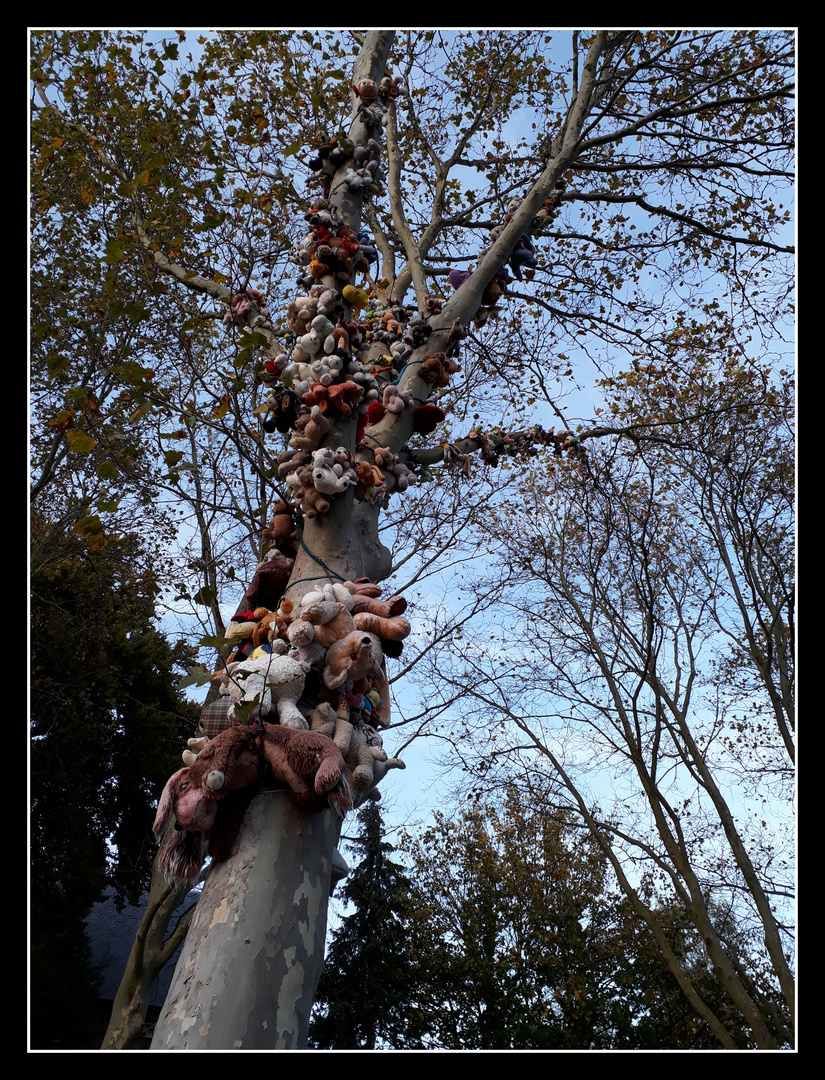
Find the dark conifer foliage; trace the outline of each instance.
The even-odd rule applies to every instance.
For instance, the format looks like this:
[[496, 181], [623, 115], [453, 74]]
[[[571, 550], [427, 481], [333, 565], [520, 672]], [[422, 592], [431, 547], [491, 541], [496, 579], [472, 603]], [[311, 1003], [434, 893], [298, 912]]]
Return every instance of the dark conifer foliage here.
[[340, 895], [355, 908], [334, 933], [316, 998], [316, 1007], [310, 1030], [310, 1045], [317, 1049], [422, 1049], [420, 1015], [415, 1005], [416, 974], [407, 947], [406, 924], [411, 901], [410, 882], [402, 866], [390, 857], [396, 849], [383, 839], [384, 827], [378, 806], [374, 802], [358, 813], [360, 831], [353, 844], [363, 857], [347, 878]]
[[[134, 536], [111, 541], [100, 551], [91, 553], [80, 539], [49, 546], [32, 579], [31, 744], [31, 1000], [32, 1046], [44, 1049], [98, 1048], [100, 1041], [100, 1018], [96, 1011], [96, 978], [90, 967], [83, 921], [108, 886], [114, 886], [119, 899], [135, 903], [148, 886], [154, 847], [150, 833], [156, 796], [169, 772], [177, 767], [182, 739], [194, 729], [199, 709], [183, 701], [174, 686], [178, 652], [153, 625], [155, 593]], [[45, 523], [35, 518], [31, 537], [37, 545], [48, 531]]]

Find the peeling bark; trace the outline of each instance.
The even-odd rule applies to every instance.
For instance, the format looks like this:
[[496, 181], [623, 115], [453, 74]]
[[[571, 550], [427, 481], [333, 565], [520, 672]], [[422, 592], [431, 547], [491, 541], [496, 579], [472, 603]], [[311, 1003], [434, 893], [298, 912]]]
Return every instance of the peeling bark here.
[[328, 902], [340, 822], [331, 811], [307, 815], [295, 807], [283, 790], [258, 794], [247, 810], [235, 853], [229, 860], [211, 867], [152, 1042], [151, 1050], [304, 1049], [314, 995], [323, 968]]

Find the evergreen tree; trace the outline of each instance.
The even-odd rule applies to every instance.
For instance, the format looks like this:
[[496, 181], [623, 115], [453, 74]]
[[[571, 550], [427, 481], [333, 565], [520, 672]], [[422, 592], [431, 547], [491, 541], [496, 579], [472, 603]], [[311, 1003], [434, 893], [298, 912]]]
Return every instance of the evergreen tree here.
[[390, 859], [395, 847], [384, 840], [384, 827], [378, 806], [374, 802], [357, 814], [362, 831], [352, 842], [363, 858], [347, 879], [340, 895], [355, 909], [333, 934], [324, 972], [319, 984], [309, 1038], [311, 1047], [323, 1049], [423, 1048], [421, 1017], [414, 1003], [416, 976], [408, 951], [406, 926], [410, 912], [411, 884], [401, 865]]
[[154, 846], [151, 835], [155, 794], [179, 760], [181, 740], [194, 729], [200, 709], [182, 700], [174, 685], [176, 663], [186, 658], [153, 627], [155, 588], [136, 537], [112, 538], [101, 551], [89, 551], [81, 538], [47, 541], [48, 525], [35, 515], [31, 539], [44, 557], [33, 573], [31, 611], [33, 655], [31, 665], [31, 1005], [32, 1045], [38, 1048], [98, 1048], [100, 1040], [100, 1018], [96, 1013], [96, 978], [91, 969], [84, 922], [93, 904], [101, 899], [107, 886], [114, 886], [118, 898], [135, 904], [149, 883]]

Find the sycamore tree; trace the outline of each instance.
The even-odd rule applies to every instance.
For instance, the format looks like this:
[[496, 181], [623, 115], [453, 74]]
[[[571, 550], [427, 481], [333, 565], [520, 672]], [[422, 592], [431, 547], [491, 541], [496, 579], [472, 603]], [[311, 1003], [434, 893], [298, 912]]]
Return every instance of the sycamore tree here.
[[[644, 440], [629, 432], [618, 445], [601, 444], [577, 464], [578, 483], [562, 469], [539, 472], [490, 516], [492, 524], [512, 521], [497, 570], [511, 586], [498, 612], [484, 623], [485, 639], [466, 640], [460, 651], [446, 644], [426, 659], [440, 676], [441, 697], [430, 704], [445, 710], [454, 695], [462, 702], [449, 736], [478, 792], [535, 772], [551, 782], [550, 804], [579, 818], [602, 849], [638, 917], [653, 934], [693, 1009], [728, 1049], [741, 1044], [725, 1024], [732, 1015], [749, 1030], [748, 1044], [766, 1049], [793, 1043], [793, 835], [795, 732], [794, 667], [793, 401], [786, 371], [775, 380], [762, 363], [712, 362], [698, 348], [676, 365], [636, 364], [606, 388], [614, 432], [633, 419], [648, 429]], [[667, 894], [674, 894], [706, 949], [703, 967], [668, 947], [662, 915]], [[714, 970], [728, 1005], [708, 1000], [705, 967]], [[656, 881], [653, 898], [643, 896], [639, 880]]]
[[[46, 30], [32, 34], [32, 379], [34, 500], [48, 506], [55, 533], [79, 532], [94, 549], [128, 527], [178, 537], [162, 545], [157, 569], [170, 609], [186, 619], [210, 672], [228, 620], [263, 555], [261, 533], [281, 500], [295, 519], [287, 595], [295, 604], [320, 581], [396, 578], [420, 599], [421, 632], [410, 638], [395, 680], [487, 616], [507, 593], [514, 549], [532, 552], [528, 534], [557, 535], [558, 521], [540, 525], [533, 498], [507, 498], [557, 484], [581, 504], [585, 531], [596, 508], [592, 448], [660, 449], [670, 384], [650, 371], [678, 372], [687, 402], [692, 392], [690, 356], [713, 366], [733, 405], [701, 392], [695, 413], [709, 425], [692, 443], [693, 468], [710, 459], [713, 424], [752, 402], [734, 368], [765, 370], [787, 333], [792, 263], [787, 237], [792, 160], [794, 39], [788, 31], [233, 31], [202, 34]], [[247, 892], [210, 969], [234, 969], [242, 994], [214, 985], [179, 1008], [180, 1026], [165, 1045], [195, 1045], [190, 1016], [213, 1001], [212, 1045], [301, 1046], [323, 951], [323, 932], [334, 827], [296, 870], [311, 902], [316, 933], [283, 947], [301, 958], [277, 975], [243, 967], [251, 926], [284, 924]], [[356, 479], [311, 517], [318, 496], [289, 484], [279, 453], [305, 423], [308, 404], [330, 404], [295, 363], [326, 357], [327, 340], [340, 361], [330, 383], [346, 409], [332, 405], [320, 448], [340, 448]], [[408, 737], [443, 732], [453, 688], [437, 672], [420, 713], [392, 717]], [[574, 416], [565, 401], [579, 387], [607, 395], [641, 369], [638, 409], [612, 398]], [[318, 283], [330, 292], [326, 339], [320, 347], [294, 313]], [[237, 866], [283, 826], [272, 820], [241, 833], [237, 861], [227, 860], [225, 894], [238, 898]], [[507, 571], [477, 576], [469, 593], [444, 585], [443, 604], [426, 592], [437, 570], [489, 570], [501, 555]], [[146, 1007], [134, 988], [114, 1020], [110, 1047], [129, 1045]], [[748, 700], [756, 678], [735, 649], [727, 667], [731, 691]], [[765, 651], [764, 628], [753, 622], [753, 649]], [[207, 925], [218, 894], [199, 902]], [[513, 623], [527, 649], [533, 625]], [[609, 424], [598, 411], [614, 405], [621, 415]], [[163, 932], [150, 918], [141, 940]]]

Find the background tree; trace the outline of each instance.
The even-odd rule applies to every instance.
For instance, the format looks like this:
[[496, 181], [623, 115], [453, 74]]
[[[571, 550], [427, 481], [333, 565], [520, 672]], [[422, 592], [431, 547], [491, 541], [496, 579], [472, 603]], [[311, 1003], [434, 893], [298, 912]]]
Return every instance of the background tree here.
[[409, 952], [408, 927], [412, 908], [411, 885], [403, 867], [390, 857], [396, 849], [384, 839], [385, 831], [379, 807], [372, 803], [358, 813], [359, 833], [349, 841], [360, 860], [352, 870], [341, 890], [341, 899], [354, 908], [332, 934], [323, 975], [319, 983], [309, 1037], [309, 1046], [320, 1049], [375, 1049], [390, 1046], [397, 1049], [420, 1049], [421, 1020], [416, 1005], [416, 975]]
[[[788, 928], [794, 881], [788, 832], [792, 829], [793, 704], [792, 397], [786, 371], [776, 381], [756, 362], [722, 364], [698, 351], [676, 352], [669, 366], [635, 364], [607, 389], [617, 426], [640, 415], [639, 382], [645, 384], [643, 421], [650, 437], [594, 448], [576, 466], [581, 481], [571, 484], [563, 466], [536, 479], [509, 508], [510, 539], [506, 573], [514, 589], [508, 616], [498, 627], [486, 622], [496, 649], [463, 647], [452, 669], [444, 654], [432, 658], [446, 684], [468, 691], [467, 668], [471, 662], [478, 711], [471, 717], [465, 701], [462, 746], [481, 790], [535, 764], [558, 783], [558, 805], [580, 816], [608, 857], [637, 913], [656, 934], [659, 917], [632, 882], [643, 868], [672, 889], [702, 940], [731, 1005], [749, 1026], [756, 1046], [772, 1046], [786, 1041], [793, 1009], [792, 938]], [[697, 1010], [710, 1020], [690, 969], [669, 953], [671, 969]], [[751, 943], [745, 956], [724, 929], [730, 912]], [[590, 808], [606, 787], [610, 794], [606, 814]], [[527, 600], [541, 583], [541, 601]]]
[[[410, 845], [416, 900], [409, 935], [420, 976], [422, 1021], [428, 1031], [428, 1046], [450, 1049], [601, 1049], [718, 1048], [717, 1036], [688, 1003], [663, 958], [654, 939], [615, 884], [607, 857], [576, 816], [554, 809], [555, 798], [548, 791], [510, 788], [499, 809], [475, 807], [451, 822], [443, 814]], [[655, 909], [667, 941], [713, 1002], [732, 1040], [742, 1049], [754, 1045], [742, 1016], [731, 1009], [703, 958], [702, 943], [688, 914], [675, 903], [663, 903], [647, 881], [641, 888]]]
[[89, 552], [85, 541], [76, 536], [73, 552], [61, 543], [55, 553], [44, 539], [50, 525], [35, 516], [31, 535], [43, 558], [32, 580], [31, 802], [32, 1042], [39, 1048], [97, 1047], [101, 1038], [83, 920], [109, 885], [119, 900], [137, 904], [148, 887], [155, 848], [149, 827], [156, 790], [176, 761], [180, 741], [197, 716], [197, 707], [184, 701], [175, 688], [175, 672], [189, 657], [185, 648], [173, 648], [153, 624], [156, 589], [135, 536], [111, 541], [102, 552]]
[[[783, 202], [791, 176], [793, 35], [784, 31], [574, 31], [560, 52], [549, 31], [512, 32], [233, 32], [204, 37], [191, 57], [181, 54], [185, 35], [153, 40], [135, 32], [37, 32], [32, 37], [34, 323], [35, 497], [60, 508], [53, 519], [101, 544], [127, 516], [149, 530], [181, 521], [182, 557], [157, 570], [172, 605], [189, 605], [215, 636], [222, 629], [221, 599], [236, 578], [248, 579], [278, 486], [275, 440], [263, 436], [264, 366], [287, 342], [280, 317], [220, 322], [250, 283], [265, 296], [271, 313], [282, 312], [296, 291], [287, 253], [304, 232], [318, 149], [339, 135], [342, 148], [374, 136], [384, 144], [387, 196], [366, 201], [343, 182], [352, 159], [344, 158], [330, 186], [332, 199], [354, 227], [368, 221], [382, 263], [374, 291], [379, 302], [414, 300], [431, 333], [410, 359], [397, 385], [423, 402], [435, 389], [419, 376], [424, 355], [449, 350], [461, 334], [461, 370], [434, 392], [447, 419], [436, 439], [415, 434], [412, 408], [369, 426], [364, 447], [355, 446], [355, 424], [341, 426], [340, 441], [370, 464], [376, 444], [405, 454], [421, 480], [439, 476], [384, 509], [344, 494], [322, 524], [305, 521], [289, 594], [297, 599], [318, 571], [383, 580], [403, 567], [410, 590], [428, 585], [437, 565], [455, 570], [444, 587], [449, 607], [422, 595], [420, 611], [431, 630], [419, 643], [428, 657], [507, 595], [511, 568], [479, 582], [470, 560], [481, 551], [488, 568], [519, 515], [492, 536], [487, 526], [509, 491], [532, 484], [530, 462], [512, 457], [545, 444], [568, 462], [553, 474], [580, 495], [595, 441], [615, 448], [621, 435], [654, 445], [659, 433], [643, 408], [614, 429], [600, 423], [581, 424], [563, 403], [566, 391], [591, 379], [591, 362], [609, 380], [634, 355], [645, 365], [669, 366], [680, 343], [720, 360], [766, 361], [787, 326], [791, 251], [782, 233], [790, 218]], [[353, 83], [389, 71], [403, 76], [407, 94], [388, 103], [381, 124], [350, 91]], [[439, 735], [454, 685], [438, 679], [409, 731]], [[497, 317], [489, 314], [490, 288], [508, 263], [513, 272]], [[453, 294], [446, 288], [451, 270], [474, 270]], [[474, 455], [484, 462], [470, 484], [460, 483]], [[653, 381], [639, 381], [653, 406], [661, 390]], [[557, 435], [529, 425], [534, 419], [563, 428]], [[698, 457], [713, 448], [699, 439]]]

